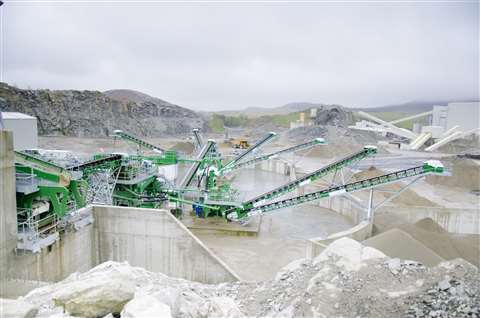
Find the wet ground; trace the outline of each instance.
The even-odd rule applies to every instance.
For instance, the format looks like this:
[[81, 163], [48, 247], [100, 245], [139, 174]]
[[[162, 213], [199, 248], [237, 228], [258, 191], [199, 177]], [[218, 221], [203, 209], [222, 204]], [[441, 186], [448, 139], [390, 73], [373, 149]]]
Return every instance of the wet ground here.
[[[348, 229], [352, 226], [349, 220], [329, 210], [306, 204], [300, 206], [278, 210], [269, 214], [264, 215], [262, 220], [259, 234], [255, 237], [236, 236], [220, 234], [196, 234], [200, 239], [235, 271], [243, 280], [258, 280], [271, 279], [280, 268], [297, 259], [305, 257], [306, 239], [316, 237], [327, 236], [332, 233]], [[287, 176], [261, 170], [243, 169], [233, 180], [232, 185], [245, 194], [243, 199], [248, 199], [274, 188], [289, 181]]]

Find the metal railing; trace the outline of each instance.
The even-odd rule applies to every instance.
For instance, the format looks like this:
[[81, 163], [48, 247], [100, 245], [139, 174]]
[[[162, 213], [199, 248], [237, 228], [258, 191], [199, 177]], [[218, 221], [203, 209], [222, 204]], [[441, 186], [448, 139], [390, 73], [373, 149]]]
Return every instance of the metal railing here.
[[[33, 215], [32, 209], [26, 208], [17, 209], [17, 214], [19, 218], [18, 226], [18, 230], [19, 234], [23, 234], [24, 240], [25, 238], [33, 244], [39, 240], [44, 236], [48, 235], [49, 233], [57, 231], [58, 219], [56, 215], [52, 213], [47, 215], [48, 216]], [[28, 243], [24, 241], [24, 245]]]
[[157, 171], [155, 166], [147, 165], [142, 165], [144, 164], [140, 165], [122, 165], [117, 179], [121, 181], [135, 180], [136, 179], [154, 175]]
[[37, 177], [33, 174], [23, 173], [17, 172], [16, 175], [16, 190], [17, 192], [26, 193], [30, 193], [35, 191], [39, 188], [38, 187], [39, 182]]

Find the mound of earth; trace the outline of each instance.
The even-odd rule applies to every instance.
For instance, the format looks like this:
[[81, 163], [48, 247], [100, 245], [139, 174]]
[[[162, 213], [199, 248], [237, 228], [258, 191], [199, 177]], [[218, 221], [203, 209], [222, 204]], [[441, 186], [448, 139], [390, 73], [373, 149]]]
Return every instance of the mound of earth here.
[[460, 157], [454, 157], [456, 158], [443, 160], [448, 164], [451, 174], [450, 176], [438, 176], [432, 175], [426, 177], [426, 181], [431, 184], [434, 185], [440, 184], [452, 187], [456, 187], [472, 191], [473, 190], [480, 190], [480, 160], [478, 160]]
[[[391, 233], [393, 230], [396, 234], [400, 231], [407, 235], [445, 260], [450, 260], [458, 258], [462, 258], [474, 265], [480, 268], [480, 235], [476, 234], [465, 234], [449, 233], [436, 222], [430, 218], [425, 218], [420, 220], [413, 224], [399, 220], [388, 214], [375, 215], [375, 231], [376, 235], [365, 242], [368, 245], [367, 241], [381, 242], [377, 244], [385, 244], [388, 246], [387, 242], [396, 242], [390, 239], [393, 235]], [[396, 244], [389, 245], [389, 253], [383, 249], [378, 245], [370, 245], [379, 249], [388, 255], [394, 257], [402, 257], [406, 246], [400, 238]], [[416, 249], [412, 244], [412, 252]], [[381, 243], [385, 239], [385, 243]], [[411, 259], [417, 260], [415, 257]]]
[[337, 105], [321, 105], [320, 107], [316, 107], [316, 116], [313, 121], [315, 125], [328, 125], [340, 127], [346, 127], [349, 125], [353, 124], [353, 113], [350, 109]]
[[480, 136], [476, 134], [472, 134], [472, 135], [452, 141], [441, 147], [436, 151], [443, 153], [459, 154], [470, 153], [474, 153], [478, 154], [480, 147]]
[[138, 92], [130, 91], [109, 91], [105, 93], [97, 91], [59, 90], [32, 90], [16, 88], [0, 82], [0, 110], [20, 112], [37, 117], [39, 135], [56, 135], [86, 137], [97, 137], [108, 136], [117, 128], [141, 137], [146, 136], [152, 137], [171, 136], [190, 134], [193, 128], [202, 128], [205, 124], [204, 119], [193, 111]]
[[280, 271], [273, 280], [262, 282], [239, 282], [208, 285], [165, 276], [123, 263], [106, 262], [85, 273], [74, 273], [63, 281], [33, 290], [25, 296], [8, 304], [7, 312], [13, 312], [28, 307], [32, 317], [53, 317], [102, 317], [113, 314], [117, 317], [341, 317], [459, 317], [480, 315], [480, 283], [477, 268], [461, 260], [443, 262], [437, 266], [430, 268], [416, 262], [389, 258], [379, 251], [347, 238], [342, 238], [331, 243], [319, 256], [312, 260], [301, 259], [290, 264]]
[[392, 229], [363, 241], [362, 244], [378, 249], [390, 257], [394, 257], [417, 261], [429, 266], [434, 266], [445, 260], [440, 256], [405, 232], [399, 229]]
[[[299, 143], [308, 140], [320, 137], [325, 139], [327, 141], [328, 145], [316, 147], [310, 151], [308, 150], [304, 152], [307, 157], [330, 158], [345, 156], [354, 152], [359, 151], [366, 145], [377, 145], [378, 140], [384, 139], [372, 132], [356, 131], [346, 128], [329, 125], [317, 125], [315, 126], [309, 126], [292, 129], [287, 132], [287, 137], [291, 143]], [[380, 153], [385, 152], [380, 146], [378, 149]]]
[[191, 154], [194, 152], [195, 148], [195, 146], [190, 142], [177, 142], [169, 149], [171, 150], [175, 150], [185, 154]]
[[[431, 201], [426, 198], [419, 195], [414, 191], [410, 189], [403, 191], [400, 195], [392, 200], [392, 202], [398, 205], [407, 206], [437, 206], [437, 204]], [[354, 174], [352, 178], [352, 182], [359, 181], [371, 178], [380, 176], [386, 174], [386, 172], [372, 166], [368, 169]], [[402, 189], [404, 185], [401, 183], [394, 183], [392, 184], [388, 184], [382, 187], [383, 190], [394, 191], [398, 191]], [[380, 192], [376, 191], [374, 195], [375, 202], [381, 202], [382, 200], [387, 198], [390, 194], [384, 192]]]

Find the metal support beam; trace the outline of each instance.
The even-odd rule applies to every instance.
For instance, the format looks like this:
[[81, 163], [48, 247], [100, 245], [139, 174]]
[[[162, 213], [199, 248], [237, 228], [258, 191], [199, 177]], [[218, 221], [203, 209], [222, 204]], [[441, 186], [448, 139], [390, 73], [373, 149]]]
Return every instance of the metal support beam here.
[[275, 132], [270, 132], [264, 137], [257, 141], [254, 145], [249, 148], [243, 153], [236, 157], [236, 158], [229, 162], [225, 165], [225, 169], [229, 169], [239, 162], [248, 155], [254, 151], [258, 149], [277, 135]]
[[370, 189], [369, 194], [369, 198], [367, 210], [367, 220], [370, 221], [373, 219], [373, 194], [374, 190], [372, 189]]
[[253, 158], [249, 160], [242, 162], [234, 164], [228, 164], [218, 172], [221, 174], [225, 174], [234, 170], [242, 168], [256, 164], [266, 160], [276, 158], [279, 156], [310, 148], [310, 150], [313, 146], [320, 145], [326, 145], [325, 139], [321, 138], [316, 138], [314, 140], [291, 147], [278, 151], [268, 154]]
[[391, 196], [387, 198], [383, 201], [376, 205], [373, 209], [374, 211], [378, 209], [378, 208], [391, 201], [402, 193], [410, 187], [415, 183], [424, 177], [425, 176], [420, 176], [414, 179], [405, 186], [398, 191], [397, 191]]
[[[226, 211], [227, 217], [232, 220], [238, 220], [245, 217], [249, 217], [271, 211], [287, 207], [293, 206], [320, 199], [342, 195], [349, 192], [354, 192], [373, 189], [387, 184], [399, 182], [404, 179], [411, 178], [417, 179], [430, 174], [444, 175], [444, 168], [440, 161], [431, 160], [426, 162], [421, 166], [414, 167], [359, 181], [354, 182], [341, 186], [334, 187], [282, 200], [270, 203], [267, 203], [259, 201], [255, 202], [251, 200], [243, 204], [242, 209], [233, 209]], [[373, 205], [373, 191], [371, 195], [370, 205]], [[378, 206], [380, 206], [389, 200], [387, 199]], [[405, 189], [401, 189], [400, 194]], [[370, 210], [369, 217], [372, 215]]]

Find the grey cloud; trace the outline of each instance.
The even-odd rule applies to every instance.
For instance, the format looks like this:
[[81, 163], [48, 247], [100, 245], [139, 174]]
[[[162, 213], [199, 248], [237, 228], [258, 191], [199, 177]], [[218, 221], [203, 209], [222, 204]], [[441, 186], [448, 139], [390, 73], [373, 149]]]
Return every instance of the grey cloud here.
[[479, 75], [479, 27], [478, 2], [447, 3], [333, 4], [169, 4], [161, 3], [97, 4], [63, 3], [21, 4], [8, 2], [0, 9], [4, 11], [5, 66], [3, 80], [23, 87], [93, 89], [132, 88], [193, 109], [224, 109], [251, 106], [277, 106], [293, 101], [305, 101], [339, 103], [351, 106], [371, 106], [415, 100], [478, 97]]

